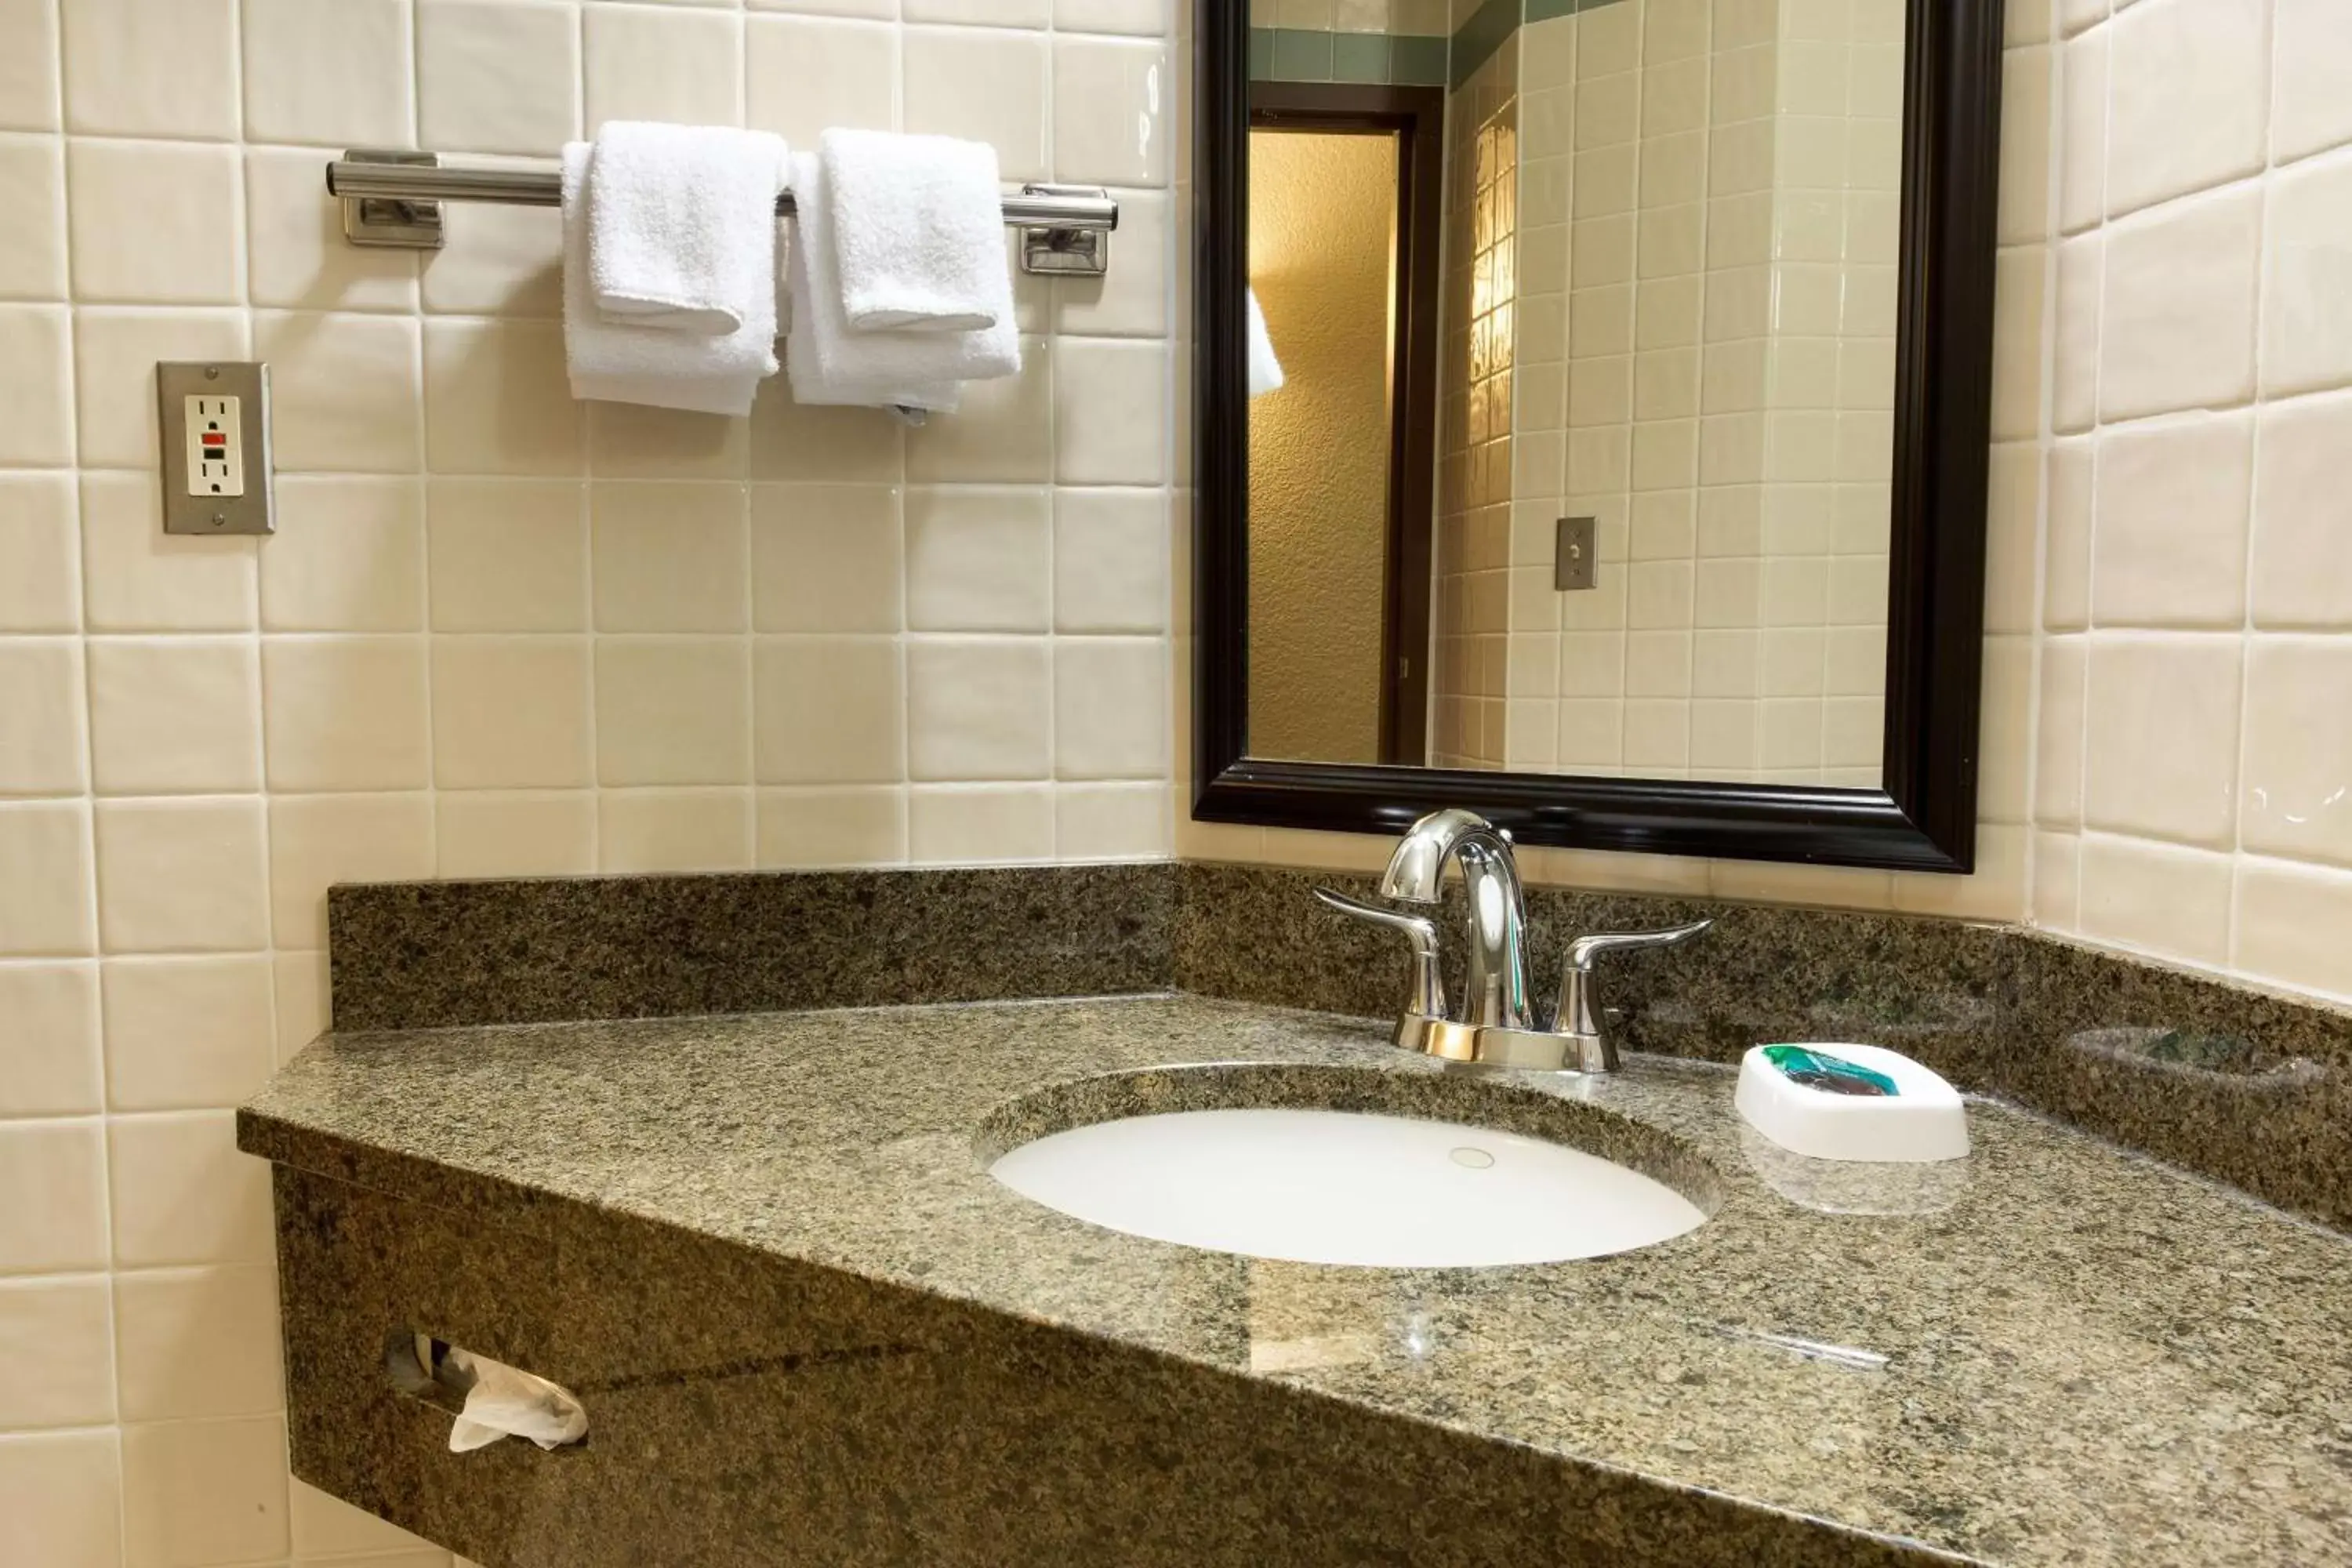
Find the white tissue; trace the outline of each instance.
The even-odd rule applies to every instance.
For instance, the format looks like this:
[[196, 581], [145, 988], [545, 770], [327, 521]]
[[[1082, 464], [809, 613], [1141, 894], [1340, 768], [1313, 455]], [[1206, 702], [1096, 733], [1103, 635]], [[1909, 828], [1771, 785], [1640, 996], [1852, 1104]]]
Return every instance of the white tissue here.
[[578, 1401], [554, 1383], [453, 1347], [444, 1356], [443, 1366], [473, 1381], [460, 1415], [456, 1419], [448, 1443], [452, 1452], [464, 1452], [480, 1448], [509, 1436], [524, 1437], [549, 1450], [583, 1439], [588, 1430], [587, 1416]]

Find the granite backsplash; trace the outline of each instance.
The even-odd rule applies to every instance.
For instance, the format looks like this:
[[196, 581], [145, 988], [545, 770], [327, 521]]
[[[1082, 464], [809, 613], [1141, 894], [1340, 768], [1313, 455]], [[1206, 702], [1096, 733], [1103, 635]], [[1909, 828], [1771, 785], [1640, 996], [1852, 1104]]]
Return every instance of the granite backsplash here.
[[[342, 1031], [1169, 991], [1367, 1016], [1392, 1014], [1404, 994], [1403, 950], [1394, 936], [1333, 915], [1309, 897], [1318, 883], [1369, 894], [1371, 878], [1201, 862], [1007, 868], [642, 877], [341, 887], [329, 898], [334, 1017]], [[2027, 932], [1927, 918], [1546, 889], [1528, 895], [1530, 979], [1547, 1005], [1569, 935], [1716, 919], [1716, 930], [1685, 947], [1609, 957], [1601, 988], [1631, 1048], [1726, 1062], [1767, 1039], [1862, 1040], [1906, 1050], [1969, 1089], [2000, 1096], [2334, 1226], [2352, 1224], [2352, 1015]]]

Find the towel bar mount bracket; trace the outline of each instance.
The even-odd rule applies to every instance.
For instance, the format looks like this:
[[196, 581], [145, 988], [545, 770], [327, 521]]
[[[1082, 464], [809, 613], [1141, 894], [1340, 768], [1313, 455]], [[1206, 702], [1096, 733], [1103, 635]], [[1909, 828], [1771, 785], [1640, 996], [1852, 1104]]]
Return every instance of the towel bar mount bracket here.
[[[448, 199], [553, 207], [561, 203], [560, 177], [551, 172], [534, 169], [444, 165], [433, 153], [397, 149], [352, 149], [326, 167], [327, 191], [341, 202], [344, 238], [356, 247], [437, 251], [445, 243], [443, 203]], [[1020, 229], [1022, 270], [1038, 276], [1098, 278], [1108, 273], [1110, 236], [1118, 223], [1118, 206], [1104, 187], [1033, 183], [1005, 200], [1005, 222]], [[780, 215], [792, 211], [788, 194], [779, 199]]]

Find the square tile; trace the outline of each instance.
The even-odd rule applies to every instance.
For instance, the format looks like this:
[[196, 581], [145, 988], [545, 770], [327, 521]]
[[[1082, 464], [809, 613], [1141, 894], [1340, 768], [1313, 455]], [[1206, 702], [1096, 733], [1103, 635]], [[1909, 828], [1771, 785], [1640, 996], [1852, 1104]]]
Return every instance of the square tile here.
[[61, 306], [0, 305], [0, 361], [12, 368], [6, 384], [0, 384], [0, 463], [26, 466], [64, 466], [74, 461], [74, 433], [68, 416], [74, 380], [70, 363], [68, 314]]
[[107, 1180], [102, 1130], [96, 1121], [40, 1121], [0, 1124], [0, 1184], [12, 1193], [36, 1194], [36, 1201], [0, 1206], [0, 1274], [50, 1274], [106, 1268], [108, 1265]]
[[597, 781], [604, 785], [749, 784], [751, 775], [751, 661], [747, 639], [737, 637], [603, 637], [595, 643], [594, 689]]
[[[896, 484], [904, 477], [903, 429], [891, 416], [875, 410], [800, 405], [793, 402], [785, 379], [780, 376], [763, 383], [750, 421], [751, 478], [756, 480]], [[967, 387], [964, 406], [950, 424], [961, 424], [972, 417], [976, 395], [983, 405], [991, 401], [986, 389], [1007, 384], [995, 383]], [[1044, 478], [1042, 461], [1027, 478]]]
[[0, 795], [79, 795], [87, 788], [83, 714], [85, 705], [81, 650], [72, 638], [0, 638]]
[[[246, 315], [242, 310], [86, 307], [74, 312], [73, 409], [79, 463], [85, 468], [158, 468], [155, 364], [161, 361], [243, 360], [250, 357]], [[26, 340], [11, 341], [17, 311], [0, 306], [0, 347], [8, 363], [30, 367], [42, 363], [37, 348]], [[272, 363], [274, 456], [284, 468], [287, 387], [280, 365]], [[34, 419], [12, 432], [20, 444], [44, 426]], [[58, 382], [54, 411], [62, 426], [64, 382]], [[67, 461], [19, 454], [7, 459], [21, 462]], [[0, 437], [0, 453], [6, 452], [11, 437]], [[160, 503], [151, 492], [150, 505], [160, 517]], [[257, 356], [275, 361], [276, 353]]]
[[1169, 626], [1171, 552], [1167, 506], [1159, 492], [1121, 489], [1061, 489], [1055, 492], [1054, 579], [1055, 626], [1061, 633], [1163, 634]]
[[767, 789], [759, 792], [757, 863], [761, 869], [808, 869], [903, 864], [908, 851], [905, 792], [896, 787]]
[[893, 130], [898, 73], [898, 29], [892, 26], [835, 18], [752, 15], [745, 18], [747, 124], [782, 133], [795, 146], [811, 148], [828, 127]]
[[0, 885], [13, 889], [11, 898], [0, 901], [0, 956], [15, 957], [88, 954], [95, 950], [95, 921], [91, 896], [91, 833], [88, 805], [77, 801], [0, 803]]
[[204, 1263], [268, 1264], [273, 1256], [268, 1165], [241, 1154], [235, 1146], [234, 1112], [226, 1110], [117, 1116], [109, 1122], [110, 1175], [117, 1268], [141, 1268]]
[[1046, 784], [1018, 786], [917, 787], [908, 793], [909, 858], [917, 865], [1044, 863], [1053, 858], [1055, 839], [1054, 790]]
[[[1150, 188], [1169, 183], [1171, 143], [1174, 133], [1172, 74], [1166, 49], [1159, 43], [1059, 36], [1054, 42], [1054, 178], [1060, 182]], [[1334, 54], [1334, 74], [1341, 56]]]
[[[73, 185], [73, 289], [79, 300], [120, 300], [149, 306], [206, 306], [236, 302], [246, 289], [236, 258], [240, 247], [240, 167], [236, 148], [157, 141], [73, 141], [66, 144], [66, 177]], [[142, 235], [140, 245], [125, 245], [121, 235]]]
[[62, 5], [66, 129], [78, 133], [231, 140], [238, 135], [236, 0], [193, 0], [159, 8], [143, 0], [71, 0]]
[[59, 52], [55, 9], [48, 5], [17, 5], [0, 12], [0, 126], [12, 130], [53, 131], [59, 125]]
[[[1047, 777], [1051, 770], [1052, 681], [1046, 641], [1042, 637], [991, 639], [924, 638], [906, 649], [910, 776], [922, 781], [969, 781]], [[917, 858], [924, 858], [918, 834]]]
[[433, 811], [430, 797], [422, 793], [276, 796], [268, 804], [268, 853], [271, 930], [278, 950], [326, 947], [325, 892], [334, 882], [424, 880], [435, 875]]
[[394, 790], [425, 785], [428, 770], [426, 658], [423, 638], [396, 637], [270, 637], [263, 640], [266, 752], [270, 789], [281, 792]]
[[2318, 161], [2276, 174], [2269, 183], [2269, 202], [2263, 247], [2262, 377], [2268, 396], [2352, 384], [2352, 314], [2343, 304], [2352, 282], [2352, 154]]
[[2227, 848], [2235, 828], [2242, 653], [2238, 637], [2140, 634], [2097, 637], [2091, 646], [2086, 701], [2084, 820], [2092, 827]]
[[0, 299], [61, 302], [67, 296], [65, 182], [58, 143], [48, 137], [0, 135], [0, 208], [11, 212], [14, 227], [7, 250], [0, 255]]
[[599, 5], [586, 7], [583, 17], [586, 125], [592, 134], [600, 124], [610, 120], [660, 121], [686, 124], [732, 126], [743, 123], [744, 42], [742, 19], [724, 12], [687, 6], [629, 6]]
[[2079, 931], [2093, 940], [2160, 954], [2172, 959], [2218, 968], [2227, 961], [2232, 863], [2228, 856], [2140, 839], [2085, 834], [2079, 851]]
[[752, 862], [752, 793], [747, 788], [606, 790], [599, 798], [599, 869], [606, 873], [732, 871], [751, 868]]
[[158, 488], [152, 473], [86, 473], [81, 487], [83, 580], [89, 631], [95, 632], [226, 632], [252, 630], [257, 619], [257, 542], [251, 538], [227, 539], [165, 535], [161, 529]]
[[418, 323], [411, 319], [345, 313], [254, 312], [255, 353], [271, 365], [274, 454], [280, 471], [323, 470], [409, 473], [417, 469], [422, 450]]
[[2352, 15], [2331, 0], [2273, 0], [2275, 49], [2271, 109], [2272, 156], [2280, 163], [2352, 141]]
[[542, 157], [579, 135], [581, 66], [577, 6], [527, 0], [416, 0], [417, 100], [420, 142], [443, 153], [504, 153]]
[[265, 1265], [126, 1273], [115, 1280], [121, 1406], [126, 1422], [271, 1415], [284, 1405], [276, 1271]]
[[2112, 56], [2107, 140], [2107, 206], [2111, 217], [2260, 170], [2265, 155], [2271, 40], [2259, 7], [2252, 16], [2242, 0], [2156, 0], [2123, 10], [2110, 27]]
[[528, 632], [585, 631], [589, 626], [588, 540], [584, 486], [575, 481], [513, 479], [436, 479], [427, 487], [431, 616], [436, 632]]
[[554, 323], [435, 320], [425, 322], [424, 362], [427, 458], [431, 469], [439, 474], [571, 475], [582, 471], [584, 456], [584, 405], [572, 398], [561, 328]]
[[0, 1037], [0, 1119], [87, 1114], [103, 1108], [96, 967], [86, 963], [0, 963], [0, 1014], [13, 1020], [9, 1032]]
[[24, 1552], [27, 1561], [66, 1568], [114, 1568], [121, 1551], [120, 1467], [116, 1436], [110, 1430], [0, 1436], [0, 1515], [12, 1522], [12, 1549]]
[[1081, 784], [1059, 786], [1055, 792], [1056, 858], [1061, 861], [1157, 859], [1171, 854], [1167, 789], [1152, 784]]
[[1167, 192], [1129, 190], [1118, 192], [1119, 226], [1115, 242], [1118, 260], [1105, 278], [1091, 280], [1055, 279], [1050, 289], [1060, 332], [1102, 336], [1165, 337], [1171, 329], [1171, 294], [1168, 265], [1172, 204]]
[[596, 798], [593, 791], [444, 791], [436, 797], [436, 875], [444, 879], [531, 877], [585, 874], [596, 868]]
[[100, 928], [109, 953], [256, 951], [268, 944], [264, 888], [268, 873], [261, 803], [257, 797], [100, 802], [95, 810]]
[[2237, 878], [2234, 968], [2277, 983], [2341, 998], [2347, 993], [2340, 935], [2352, 917], [2352, 876], [2328, 868], [2248, 858], [2241, 860]]
[[283, 1419], [262, 1416], [129, 1426], [122, 1433], [122, 1458], [126, 1568], [179, 1568], [179, 1564], [248, 1562], [283, 1555], [289, 1548]]
[[277, 480], [278, 531], [259, 553], [261, 624], [265, 630], [286, 632], [400, 632], [424, 629], [425, 528], [423, 484], [415, 479], [286, 475]]
[[242, 26], [245, 135], [255, 141], [320, 144], [338, 148], [411, 145], [411, 15], [406, 0], [341, 0], [330, 8], [308, 0], [244, 0]]
[[1170, 382], [1168, 352], [1160, 342], [1063, 337], [1055, 342], [1055, 433], [1057, 481], [1071, 485], [1160, 485], [1167, 480]]
[[2301, 627], [2333, 631], [2352, 624], [2352, 530], [2344, 526], [2344, 498], [2352, 480], [2352, 395], [2295, 401], [2262, 409], [2257, 480], [2257, 526], [2251, 578], [2254, 624], [2266, 628]]
[[942, 134], [987, 142], [997, 150], [1002, 178], [1013, 184], [1051, 177], [1045, 126], [1047, 94], [1047, 38], [1044, 34], [1025, 31], [977, 32], [908, 25], [899, 31], [905, 131]]
[[755, 650], [755, 701], [756, 776], [761, 784], [897, 783], [906, 773], [906, 710], [898, 646], [886, 637], [798, 637], [758, 639]]
[[[111, 1324], [107, 1280], [93, 1278], [0, 1282], [0, 1350], [15, 1369], [5, 1385], [0, 1385], [0, 1427], [12, 1430], [111, 1424], [114, 1417], [114, 1373]], [[21, 1515], [11, 1513], [12, 1541], [21, 1540], [15, 1533]], [[0, 1477], [7, 1474], [5, 1449], [0, 1449]], [[5, 1495], [5, 1481], [0, 1481], [0, 1498]]]
[[531, 637], [436, 637], [432, 648], [434, 773], [441, 789], [562, 788], [593, 785], [590, 656], [586, 638]]
[[[254, 146], [245, 149], [245, 254], [247, 292], [255, 305], [310, 311], [414, 311], [419, 299], [416, 253], [350, 245], [342, 236], [340, 204], [323, 198], [323, 170], [331, 154], [324, 151]], [[435, 257], [436, 278], [462, 255], [468, 265], [482, 243], [475, 224], [467, 224], [465, 247]], [[502, 210], [481, 206], [483, 215]]]
[[257, 649], [247, 638], [213, 637], [123, 638], [92, 638], [88, 648], [91, 757], [98, 793], [114, 795], [250, 793], [261, 788], [261, 698]]
[[593, 400], [586, 405], [589, 467], [593, 477], [631, 479], [704, 479], [742, 480], [747, 473], [751, 443], [749, 419]]
[[273, 967], [265, 954], [226, 957], [110, 958], [102, 966], [109, 1105], [118, 1110], [205, 1109], [234, 1105], [258, 1091], [276, 1065]]
[[953, 417], [933, 422], [909, 434], [907, 446], [906, 476], [917, 483], [1041, 483], [1053, 479], [1055, 408], [1053, 383], [1055, 356], [1045, 339], [1024, 338], [1022, 372], [1013, 377], [965, 384], [961, 409]]
[[1167, 704], [1170, 677], [1165, 646], [1160, 640], [1087, 637], [1059, 640], [1055, 647], [1055, 743], [1056, 776], [1065, 779], [1154, 779], [1166, 777], [1170, 723]]
[[740, 483], [672, 482], [598, 482], [590, 489], [596, 627], [604, 632], [725, 632], [747, 629], [750, 607], [746, 580], [749, 551], [746, 492]]
[[904, 594], [898, 491], [884, 486], [759, 485], [751, 493], [753, 618], [761, 632], [897, 631], [902, 624]]
[[909, 628], [927, 631], [1045, 631], [1051, 620], [1052, 528], [1048, 493], [1041, 489], [959, 487], [912, 489], [906, 494], [907, 615]]
[[81, 627], [81, 603], [77, 493], [73, 475], [63, 473], [0, 473], [0, 558], [10, 562], [13, 570], [0, 581], [0, 632], [72, 632]]
[[2339, 634], [2323, 637], [2254, 637], [2247, 645], [2245, 735], [2239, 844], [2243, 849], [2291, 858], [2352, 865], [2352, 816], [2343, 809], [2345, 780], [2352, 775], [2352, 735], [2342, 721], [2347, 679], [2352, 679], [2352, 636]]
[[2261, 194], [2252, 188], [2236, 188], [2178, 202], [2107, 228], [2105, 242], [2105, 315], [2100, 349], [2100, 416], [2111, 421], [2193, 406], [2224, 407], [2249, 400], [2254, 391], [2255, 278], [2261, 221]]
[[2227, 416], [2195, 415], [2109, 429], [2098, 436], [2092, 613], [2098, 626], [2236, 627], [2245, 618], [2247, 538], [2253, 466], [2253, 416], [2244, 412]]

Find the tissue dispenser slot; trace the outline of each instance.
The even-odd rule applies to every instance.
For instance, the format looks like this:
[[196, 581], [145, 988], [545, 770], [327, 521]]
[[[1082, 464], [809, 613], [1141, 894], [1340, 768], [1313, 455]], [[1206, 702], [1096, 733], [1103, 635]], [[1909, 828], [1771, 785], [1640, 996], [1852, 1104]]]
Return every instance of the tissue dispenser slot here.
[[[403, 1326], [386, 1332], [383, 1352], [384, 1367], [394, 1387], [403, 1394], [451, 1415], [457, 1431], [462, 1434], [474, 1424], [467, 1415], [467, 1405], [484, 1370], [491, 1370], [509, 1382], [521, 1379], [542, 1384], [560, 1406], [577, 1415], [577, 1434], [551, 1440], [533, 1436], [532, 1440], [545, 1451], [584, 1447], [588, 1441], [585, 1412], [571, 1391], [475, 1354], [433, 1336]], [[474, 1439], [453, 1438], [452, 1450], [464, 1451], [499, 1440], [477, 1432]], [[532, 1436], [519, 1430], [499, 1435]]]

